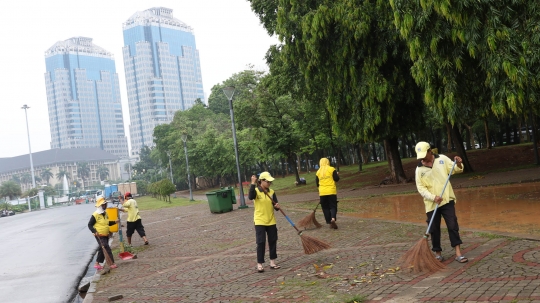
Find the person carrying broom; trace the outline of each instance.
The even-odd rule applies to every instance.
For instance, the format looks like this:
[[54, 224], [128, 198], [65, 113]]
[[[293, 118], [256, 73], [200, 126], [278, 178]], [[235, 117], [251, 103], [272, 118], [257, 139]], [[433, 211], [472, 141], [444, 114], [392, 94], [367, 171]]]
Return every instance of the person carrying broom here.
[[277, 256], [277, 247], [278, 233], [276, 223], [276, 219], [274, 215], [274, 210], [280, 210], [278, 201], [274, 191], [270, 187], [274, 179], [269, 172], [262, 172], [258, 178], [254, 174], [251, 178], [251, 183], [248, 198], [254, 201], [254, 221], [256, 237], [257, 251], [257, 271], [260, 273], [264, 272], [265, 253], [266, 243], [266, 238], [268, 237], [269, 252], [270, 258], [270, 269], [278, 269], [281, 267], [275, 263]]
[[[453, 167], [453, 161], [447, 156], [434, 153], [429, 143], [421, 141], [417, 143], [415, 150], [420, 161], [415, 172], [415, 178], [417, 190], [424, 199], [428, 225], [432, 217], [436, 206], [439, 205], [429, 232], [431, 235], [432, 249], [435, 253], [436, 260], [445, 261], [442, 255], [441, 240], [441, 232], [440, 225], [442, 216], [446, 223], [450, 239], [451, 245], [455, 250], [456, 256], [455, 261], [461, 263], [465, 263], [469, 260], [461, 253], [460, 246], [462, 243], [459, 233], [459, 228], [455, 209], [456, 197], [449, 181], [443, 195], [439, 196]], [[463, 172], [463, 167], [462, 160], [458, 155], [453, 159], [457, 162], [452, 173], [459, 173]]]
[[336, 182], [340, 179], [337, 171], [330, 165], [330, 161], [326, 158], [321, 158], [319, 162], [320, 166], [316, 174], [316, 185], [318, 188], [320, 199], [320, 204], [327, 224], [330, 224], [330, 228], [339, 229], [336, 223], [337, 209], [337, 193]]
[[[99, 264], [104, 262], [106, 258], [111, 261], [110, 268], [113, 269], [118, 267], [114, 262], [114, 260], [112, 252], [108, 242], [109, 238], [109, 226], [117, 224], [120, 220], [113, 221], [109, 221], [109, 219], [106, 211], [107, 207], [107, 202], [104, 197], [101, 196], [97, 198], [95, 206], [97, 208], [92, 215], [88, 223], [88, 227], [94, 235], [100, 244], [104, 249], [99, 249], [98, 254], [94, 268], [99, 270], [103, 269], [103, 265]], [[105, 257], [105, 251], [109, 255]]]

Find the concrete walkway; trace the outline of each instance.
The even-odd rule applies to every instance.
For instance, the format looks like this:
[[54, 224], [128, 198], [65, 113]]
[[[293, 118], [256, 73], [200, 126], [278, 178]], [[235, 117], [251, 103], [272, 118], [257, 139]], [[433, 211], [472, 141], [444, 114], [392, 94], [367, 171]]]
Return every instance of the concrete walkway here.
[[[540, 242], [525, 239], [505, 237], [462, 229], [463, 251], [470, 261], [465, 264], [456, 263], [446, 233], [442, 238], [446, 269], [434, 274], [416, 275], [397, 267], [397, 260], [422, 237], [426, 227], [411, 224], [389, 222], [340, 216], [338, 231], [325, 226], [317, 230], [308, 230], [303, 234], [332, 243], [331, 249], [310, 255], [304, 255], [300, 238], [281, 214], [276, 213], [279, 231], [278, 250], [278, 263], [282, 269], [270, 269], [267, 261], [264, 274], [256, 272], [255, 238], [253, 224], [253, 207], [248, 202], [249, 208], [221, 214], [211, 214], [207, 202], [190, 206], [140, 212], [151, 244], [138, 255], [138, 260], [118, 261], [119, 267], [96, 282], [84, 302], [108, 302], [110, 297], [123, 295], [117, 302], [354, 302], [363, 297], [366, 302], [540, 302]], [[520, 180], [514, 179], [508, 173], [507, 183], [538, 180], [540, 169], [523, 170]], [[454, 187], [476, 184], [481, 187], [488, 177], [476, 179], [463, 178], [463, 182], [456, 178], [453, 182]], [[375, 194], [380, 188], [340, 191], [343, 196], [355, 193]], [[299, 201], [313, 199], [308, 195], [280, 196], [281, 201]], [[295, 223], [309, 213], [284, 209]], [[395, 186], [395, 192], [409, 191], [410, 185]], [[143, 245], [142, 240], [134, 235], [134, 246]], [[320, 223], [324, 221], [320, 211], [316, 214]]]

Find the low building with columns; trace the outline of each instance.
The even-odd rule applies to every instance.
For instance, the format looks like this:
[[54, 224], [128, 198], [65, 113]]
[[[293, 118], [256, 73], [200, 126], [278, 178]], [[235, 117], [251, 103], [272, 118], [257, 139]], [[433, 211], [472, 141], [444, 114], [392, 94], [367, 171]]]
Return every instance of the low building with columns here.
[[[61, 171], [66, 171], [69, 175], [68, 181], [72, 183], [75, 181], [82, 182], [82, 178], [78, 175], [77, 168], [78, 163], [86, 162], [90, 170], [90, 177], [84, 183], [85, 188], [99, 184], [101, 180], [97, 169], [102, 166], [108, 169], [108, 180], [122, 180], [121, 168], [123, 161], [119, 157], [99, 148], [76, 148], [72, 149], [54, 149], [32, 153], [34, 172], [36, 177], [40, 177], [42, 172], [48, 167], [53, 175], [49, 180], [49, 184], [54, 187], [57, 184], [62, 184], [62, 180], [57, 180], [57, 174]], [[0, 184], [7, 181], [26, 174], [31, 174], [31, 168], [29, 154], [7, 158], [0, 158]], [[32, 187], [32, 181], [28, 182], [21, 182], [21, 190], [24, 192]], [[43, 178], [39, 185], [45, 185], [47, 182]], [[39, 182], [36, 182], [37, 187]]]

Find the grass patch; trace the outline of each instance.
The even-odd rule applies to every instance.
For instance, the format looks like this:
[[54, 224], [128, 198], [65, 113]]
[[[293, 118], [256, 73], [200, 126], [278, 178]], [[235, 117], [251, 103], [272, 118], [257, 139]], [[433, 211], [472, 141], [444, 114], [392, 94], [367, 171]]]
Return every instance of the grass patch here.
[[171, 202], [167, 202], [150, 196], [141, 196], [136, 199], [139, 210], [155, 210], [165, 208], [194, 205], [202, 203], [206, 203], [208, 201], [202, 201], [198, 200], [194, 201], [189, 201], [189, 198], [171, 198]]
[[491, 239], [508, 238], [509, 240], [509, 237], [501, 235], [494, 234], [485, 232], [475, 232], [474, 235], [480, 237]]

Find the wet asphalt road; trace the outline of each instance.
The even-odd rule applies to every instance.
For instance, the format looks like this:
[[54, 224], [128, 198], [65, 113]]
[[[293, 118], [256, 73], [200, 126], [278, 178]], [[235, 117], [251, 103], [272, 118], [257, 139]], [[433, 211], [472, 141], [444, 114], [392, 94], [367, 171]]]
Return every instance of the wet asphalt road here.
[[0, 218], [0, 302], [32, 302], [53, 303], [68, 302], [73, 294], [78, 282], [85, 271], [98, 246], [87, 227], [88, 220], [95, 209], [92, 204], [85, 204], [53, 208]]

